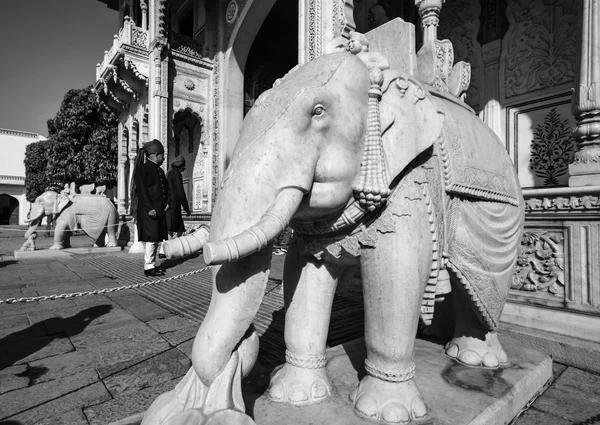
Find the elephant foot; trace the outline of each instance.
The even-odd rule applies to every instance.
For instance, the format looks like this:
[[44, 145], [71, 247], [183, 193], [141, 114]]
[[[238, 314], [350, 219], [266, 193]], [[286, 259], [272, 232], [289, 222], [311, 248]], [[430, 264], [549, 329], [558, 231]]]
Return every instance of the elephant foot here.
[[271, 401], [287, 403], [299, 406], [319, 403], [331, 396], [331, 385], [326, 372], [326, 368], [313, 369], [301, 368], [287, 363], [280, 369], [279, 369], [271, 381], [267, 393]]
[[63, 249], [63, 245], [62, 244], [58, 244], [56, 243], [54, 244], [48, 249], [53, 250], [61, 250]]
[[488, 332], [485, 336], [485, 340], [480, 339], [468, 336], [455, 337], [445, 346], [445, 353], [450, 357], [465, 365], [493, 369], [510, 364], [508, 358], [499, 341], [496, 333], [492, 332]]
[[390, 424], [407, 424], [414, 420], [419, 420], [424, 418], [427, 413], [427, 409], [419, 391], [413, 379], [401, 382], [389, 382], [367, 375], [361, 381], [357, 387], [350, 395], [350, 399], [354, 405], [354, 409], [357, 415], [365, 419], [374, 420]]

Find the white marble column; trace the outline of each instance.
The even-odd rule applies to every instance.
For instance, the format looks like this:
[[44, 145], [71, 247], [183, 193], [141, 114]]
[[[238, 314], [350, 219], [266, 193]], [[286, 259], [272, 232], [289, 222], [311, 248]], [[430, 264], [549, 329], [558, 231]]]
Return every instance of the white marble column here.
[[147, 0], [139, 0], [140, 2], [140, 6], [142, 15], [141, 20], [141, 25], [142, 29], [147, 30], [148, 14], [148, 5], [146, 1]]
[[482, 45], [482, 51], [485, 77], [484, 80], [484, 106], [482, 112], [482, 119], [496, 134], [500, 139], [504, 141], [504, 133], [502, 127], [501, 120], [502, 108], [500, 102], [499, 69], [502, 41], [498, 39], [484, 45]]
[[600, 0], [582, 0], [578, 1], [579, 9], [579, 31], [577, 43], [577, 64], [572, 102], [572, 112], [576, 119], [576, 125], [573, 131], [573, 136], [579, 144], [581, 149], [575, 154], [573, 163], [569, 167], [569, 186], [579, 186], [600, 185]]
[[415, 0], [415, 5], [417, 6], [423, 30], [423, 44], [437, 40], [437, 28], [439, 24], [439, 15], [445, 0]]
[[117, 207], [119, 215], [124, 215], [127, 213], [126, 208], [125, 196], [126, 192], [125, 183], [126, 180], [125, 165], [127, 161], [127, 145], [124, 141], [126, 130], [124, 123], [119, 123], [118, 128], [118, 154], [117, 185], [117, 192], [118, 202]]

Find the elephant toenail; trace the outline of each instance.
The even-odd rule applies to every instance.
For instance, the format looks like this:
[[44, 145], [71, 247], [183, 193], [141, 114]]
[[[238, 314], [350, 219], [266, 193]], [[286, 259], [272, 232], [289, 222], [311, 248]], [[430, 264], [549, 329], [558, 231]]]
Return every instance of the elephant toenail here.
[[319, 400], [328, 397], [330, 394], [328, 386], [325, 383], [321, 382], [314, 382], [311, 388], [311, 395], [314, 400]]
[[280, 383], [275, 383], [269, 388], [268, 392], [268, 396], [272, 399], [276, 401], [280, 401], [284, 399], [285, 397], [285, 393], [283, 385]]
[[412, 401], [411, 405], [411, 409], [412, 417], [417, 420], [425, 417], [427, 413], [427, 410], [425, 404], [423, 400], [420, 396], [415, 396]]
[[505, 365], [509, 362], [507, 354], [501, 349], [498, 355], [498, 359], [500, 364]]
[[373, 398], [367, 395], [363, 395], [358, 397], [356, 401], [355, 408], [359, 413], [368, 418], [377, 419], [378, 417], [377, 403]]
[[459, 349], [457, 345], [455, 344], [449, 343], [447, 347], [446, 348], [446, 354], [451, 357], [456, 358], [458, 354]]
[[398, 403], [393, 402], [386, 405], [382, 410], [381, 419], [387, 423], [398, 424], [405, 424], [410, 422], [410, 417], [408, 412], [404, 406]]
[[308, 401], [309, 397], [307, 391], [303, 388], [299, 386], [294, 386], [290, 391], [288, 396], [288, 400], [292, 403], [300, 403]]
[[349, 396], [349, 398], [352, 403], [355, 403], [358, 392], [359, 387], [358, 386], [353, 390], [352, 390]]
[[482, 359], [480, 355], [476, 352], [472, 350], [466, 349], [460, 352], [457, 358], [458, 360], [467, 365], [476, 366], [480, 366], [482, 363]]
[[499, 366], [499, 362], [497, 356], [491, 353], [487, 353], [483, 356], [482, 361], [482, 365], [485, 367], [492, 368], [496, 368]]

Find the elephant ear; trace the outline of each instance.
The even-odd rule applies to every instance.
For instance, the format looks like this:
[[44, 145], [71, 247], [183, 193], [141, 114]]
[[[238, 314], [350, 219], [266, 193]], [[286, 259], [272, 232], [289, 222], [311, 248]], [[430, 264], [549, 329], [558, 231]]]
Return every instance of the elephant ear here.
[[395, 73], [390, 82], [380, 103], [380, 110], [383, 148], [389, 182], [393, 181], [416, 157], [430, 147], [441, 134], [444, 120], [444, 114], [436, 108], [435, 103], [426, 89], [413, 77], [407, 74], [391, 71]]
[[63, 194], [57, 194], [56, 204], [55, 205], [54, 212], [53, 212], [55, 216], [59, 214], [71, 203], [71, 199], [67, 196]]

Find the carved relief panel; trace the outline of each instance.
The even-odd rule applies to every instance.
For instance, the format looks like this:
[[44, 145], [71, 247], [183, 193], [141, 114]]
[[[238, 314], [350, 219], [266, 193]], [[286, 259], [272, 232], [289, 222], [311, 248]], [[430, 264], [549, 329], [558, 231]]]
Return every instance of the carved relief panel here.
[[570, 111], [570, 96], [566, 95], [559, 98], [551, 99], [539, 102], [533, 102], [512, 106], [507, 109], [508, 130], [507, 139], [507, 148], [515, 164], [522, 188], [564, 186], [568, 185], [568, 164], [572, 161], [576, 146], [571, 131], [575, 121]]
[[577, 15], [577, 2], [570, 0], [507, 0], [507, 14], [510, 24], [509, 30], [504, 38], [503, 53], [501, 64], [501, 72], [504, 82], [501, 86], [504, 99], [512, 99], [518, 97], [554, 93], [562, 90], [573, 82], [574, 74], [576, 47]]
[[[595, 315], [600, 315], [600, 264], [597, 260], [600, 253], [600, 225], [597, 220], [555, 220], [553, 215], [545, 219], [535, 219], [527, 221], [519, 250], [516, 266], [511, 285], [509, 300], [523, 303], [540, 305], [575, 311], [583, 311]], [[550, 200], [547, 207], [556, 209], [554, 200]], [[562, 211], [564, 217], [569, 217], [565, 212], [570, 208], [566, 206]], [[573, 206], [575, 210], [584, 206]]]
[[523, 234], [515, 271], [512, 281], [511, 289], [520, 291], [537, 292], [544, 294], [552, 294], [560, 299], [564, 299], [565, 293], [565, 249], [564, 244], [565, 238], [564, 231], [560, 230], [552, 231], [527, 231]]

